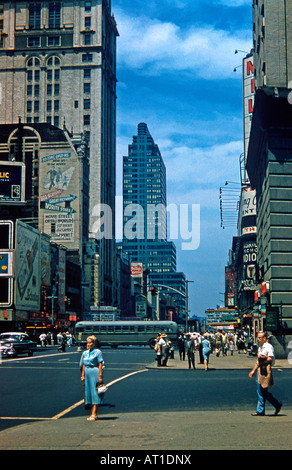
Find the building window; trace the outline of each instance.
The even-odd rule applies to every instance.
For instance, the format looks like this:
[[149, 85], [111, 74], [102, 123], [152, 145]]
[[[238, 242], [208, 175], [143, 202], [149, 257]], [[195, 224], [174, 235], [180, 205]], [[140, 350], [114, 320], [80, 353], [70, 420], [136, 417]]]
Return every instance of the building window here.
[[89, 126], [90, 124], [90, 115], [84, 115], [84, 126]]
[[84, 83], [84, 93], [86, 94], [90, 94], [91, 88], [90, 83]]
[[[40, 60], [35, 57], [31, 57], [27, 63], [27, 73], [26, 78], [27, 82], [26, 89], [28, 99], [26, 105], [26, 109], [27, 113], [39, 113], [40, 109], [39, 94], [40, 96], [40, 84], [39, 86], [40, 78]], [[36, 122], [37, 117], [35, 115], [33, 120], [31, 116], [26, 116], [26, 119], [31, 118], [30, 122]]]
[[93, 55], [91, 54], [82, 54], [82, 62], [92, 62], [93, 58]]
[[38, 4], [30, 4], [29, 7], [29, 29], [40, 29], [41, 27], [41, 6]]
[[40, 37], [38, 36], [33, 36], [28, 38], [28, 47], [40, 47]]
[[90, 79], [91, 77], [91, 69], [87, 68], [85, 68], [84, 71], [84, 79]]
[[52, 46], [57, 47], [55, 46], [60, 46], [61, 42], [60, 36], [51, 36], [49, 37], [48, 38], [48, 46]]
[[91, 100], [89, 99], [84, 99], [84, 109], [88, 109], [86, 110], [90, 109], [91, 104]]
[[52, 102], [53, 101], [49, 100], [47, 102], [47, 112], [51, 112], [52, 110]]
[[90, 28], [91, 26], [91, 17], [85, 17], [85, 26], [86, 28]]
[[91, 10], [91, 1], [85, 1], [85, 10], [86, 12], [90, 12]]
[[91, 45], [91, 34], [84, 34], [84, 45], [89, 46]]
[[61, 25], [61, 6], [59, 2], [51, 2], [49, 5], [49, 28], [52, 29], [59, 29]]
[[[60, 103], [58, 99], [53, 101], [52, 102], [51, 97], [58, 97], [60, 93], [60, 84], [61, 72], [60, 65], [61, 63], [59, 57], [53, 56], [48, 59], [47, 64], [47, 82], [46, 86], [47, 92], [47, 98], [48, 96], [46, 112], [48, 113], [47, 118], [47, 122], [53, 122], [55, 126], [59, 127], [59, 116], [58, 114], [60, 110]], [[53, 116], [50, 115], [53, 114]]]

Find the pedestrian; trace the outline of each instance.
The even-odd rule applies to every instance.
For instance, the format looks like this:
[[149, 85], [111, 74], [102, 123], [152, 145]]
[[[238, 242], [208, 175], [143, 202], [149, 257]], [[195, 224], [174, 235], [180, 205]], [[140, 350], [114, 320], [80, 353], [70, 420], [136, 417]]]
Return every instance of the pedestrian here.
[[204, 364], [203, 350], [202, 343], [202, 342], [204, 338], [203, 333], [201, 330], [198, 336], [199, 342], [199, 352], [200, 364]]
[[65, 350], [67, 342], [67, 338], [65, 334], [63, 333], [61, 336], [60, 341], [60, 345], [58, 349], [58, 351], [60, 351], [65, 352]]
[[231, 353], [231, 356], [233, 356], [233, 353], [235, 349], [235, 341], [233, 335], [230, 335], [228, 338], [228, 343], [229, 349]]
[[211, 351], [211, 345], [209, 339], [208, 341], [208, 337], [203, 337], [202, 340], [202, 351], [204, 362], [205, 367], [205, 371], [209, 370], [208, 369], [209, 362], [209, 358]]
[[98, 347], [98, 342], [96, 337], [92, 335], [87, 338], [86, 351], [82, 355], [80, 360], [81, 380], [85, 386], [85, 406], [91, 405], [91, 416], [86, 419], [89, 421], [93, 421], [97, 419], [98, 406], [103, 403], [104, 393], [98, 395], [97, 388], [97, 384], [102, 385], [103, 383], [103, 360], [102, 353]]
[[185, 360], [185, 339], [183, 334], [181, 333], [178, 338], [178, 347], [180, 360]]
[[238, 336], [238, 352], [240, 355], [240, 351], [243, 351], [245, 355], [247, 353], [246, 349], [245, 340], [246, 339], [244, 333], [242, 332], [240, 332]]
[[46, 347], [47, 343], [47, 336], [44, 332], [40, 334], [39, 338], [41, 342], [41, 346], [44, 347]]
[[167, 334], [163, 333], [162, 333], [160, 338], [158, 342], [158, 355], [160, 355], [160, 365], [163, 366], [167, 366], [167, 362], [168, 358], [169, 347], [167, 339]]
[[196, 347], [195, 344], [195, 340], [193, 336], [189, 333], [185, 336], [187, 336], [187, 353], [189, 369], [193, 368], [195, 371], [195, 351]]
[[257, 370], [258, 371], [257, 376], [257, 396], [258, 394], [257, 411], [251, 415], [254, 416], [265, 416], [265, 404], [267, 399], [275, 408], [275, 415], [277, 415], [282, 407], [282, 403], [273, 396], [267, 389], [273, 385], [272, 365], [274, 358], [274, 349], [272, 345], [267, 342], [267, 334], [261, 331], [258, 334], [258, 341], [259, 345], [258, 352], [258, 357], [255, 365], [251, 372], [249, 373], [249, 377], [252, 378]]
[[161, 337], [161, 333], [158, 333], [156, 338], [155, 341], [154, 349], [156, 352], [156, 356], [157, 366], [160, 367], [161, 365], [161, 354], [159, 346], [159, 344], [158, 344]]
[[215, 350], [216, 356], [219, 357], [222, 346], [222, 335], [219, 329], [218, 329], [214, 336], [214, 340]]
[[222, 344], [221, 348], [222, 350], [222, 354], [223, 356], [227, 356], [227, 336], [225, 330], [222, 330]]
[[62, 342], [62, 336], [63, 338], [62, 332], [58, 332], [57, 337], [57, 341], [60, 346]]

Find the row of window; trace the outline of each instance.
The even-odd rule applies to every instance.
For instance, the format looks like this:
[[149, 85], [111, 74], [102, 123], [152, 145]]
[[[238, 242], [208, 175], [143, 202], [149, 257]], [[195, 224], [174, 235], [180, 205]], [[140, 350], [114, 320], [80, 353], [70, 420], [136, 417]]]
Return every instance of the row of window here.
[[[48, 23], [49, 29], [57, 29], [61, 28], [61, 2], [49, 2], [49, 14]], [[41, 3], [31, 3], [29, 6], [29, 28], [34, 30], [35, 29], [41, 29]], [[86, 0], [84, 5], [86, 14], [91, 12], [91, 2]], [[91, 27], [91, 16], [85, 18], [85, 27]]]
[[[41, 42], [41, 37], [39, 36], [31, 36], [27, 38], [27, 47], [40, 47], [44, 45]], [[59, 47], [62, 45], [61, 42], [61, 36], [48, 36], [47, 38], [47, 42], [46, 46], [49, 47]], [[84, 34], [83, 35], [83, 45], [88, 46], [92, 45], [92, 36], [90, 33], [86, 33]]]

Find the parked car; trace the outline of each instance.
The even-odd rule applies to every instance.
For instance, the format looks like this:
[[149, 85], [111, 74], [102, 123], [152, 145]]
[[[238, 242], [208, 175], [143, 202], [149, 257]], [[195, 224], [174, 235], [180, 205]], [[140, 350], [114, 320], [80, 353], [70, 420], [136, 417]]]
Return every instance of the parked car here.
[[15, 332], [9, 332], [0, 334], [0, 352], [3, 357], [15, 357], [21, 354], [26, 354], [27, 352], [28, 356], [32, 356], [33, 352], [37, 345], [37, 343], [31, 340], [30, 340], [29, 336], [25, 333]]

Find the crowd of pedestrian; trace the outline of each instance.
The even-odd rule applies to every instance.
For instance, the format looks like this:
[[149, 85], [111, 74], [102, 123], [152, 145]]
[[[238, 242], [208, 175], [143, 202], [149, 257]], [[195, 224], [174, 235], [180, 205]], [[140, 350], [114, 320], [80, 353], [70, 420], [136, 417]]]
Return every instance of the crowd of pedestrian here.
[[[200, 364], [204, 364], [206, 372], [208, 370], [210, 354], [215, 353], [216, 357], [222, 356], [233, 355], [236, 350], [240, 354], [252, 354], [254, 346], [253, 338], [249, 338], [246, 331], [232, 332], [219, 329], [215, 332], [210, 331], [202, 332], [195, 332], [181, 333], [178, 338], [177, 345], [180, 360], [187, 360], [190, 369], [196, 369], [195, 358], [195, 351], [199, 352], [199, 359]], [[157, 367], [166, 366], [169, 358], [173, 356], [173, 347], [171, 343], [168, 339], [166, 333], [158, 333], [155, 344]]]
[[55, 339], [53, 333], [49, 332], [48, 333], [44, 332], [42, 332], [39, 336], [39, 340], [42, 347], [46, 347], [49, 345], [54, 345], [56, 340], [59, 346], [58, 350], [64, 352], [67, 345], [72, 347], [75, 343], [75, 338], [73, 334], [69, 333], [69, 331], [65, 332], [58, 332]]

